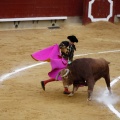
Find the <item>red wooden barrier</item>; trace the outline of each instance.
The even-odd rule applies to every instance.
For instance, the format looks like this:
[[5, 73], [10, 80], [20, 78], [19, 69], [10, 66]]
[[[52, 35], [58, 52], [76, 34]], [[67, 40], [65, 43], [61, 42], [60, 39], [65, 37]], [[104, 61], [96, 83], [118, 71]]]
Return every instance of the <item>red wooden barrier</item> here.
[[[120, 0], [0, 0], [0, 19], [5, 18], [21, 18], [40, 17], [47, 17], [64, 16], [68, 16], [66, 17], [73, 16], [82, 16], [83, 18], [83, 24], [87, 24], [87, 23], [96, 21], [101, 20], [107, 20], [113, 22], [114, 20], [114, 15], [120, 14]], [[113, 6], [113, 7], [110, 6], [114, 5]]]
[[14, 18], [31, 17], [42, 17], [65, 16], [82, 16], [83, 14], [83, 0], [0, 0], [0, 18]]

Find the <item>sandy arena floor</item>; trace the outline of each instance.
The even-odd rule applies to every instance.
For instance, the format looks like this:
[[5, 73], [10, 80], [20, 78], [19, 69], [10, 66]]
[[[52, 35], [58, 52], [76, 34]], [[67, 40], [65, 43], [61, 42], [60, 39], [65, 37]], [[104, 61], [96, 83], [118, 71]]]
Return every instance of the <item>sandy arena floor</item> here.
[[[98, 58], [102, 57], [109, 61], [110, 61], [110, 71], [111, 81], [112, 81], [120, 76], [120, 24], [114, 24], [106, 22], [98, 22], [96, 23], [92, 23], [86, 26], [82, 26], [81, 24], [73, 24], [65, 26], [59, 29], [46, 29], [18, 30], [0, 31], [0, 48], [1, 52], [0, 56], [0, 81], [2, 81], [0, 84], [0, 120], [89, 120], [119, 120], [120, 118], [114, 113], [104, 104], [98, 101], [104, 99], [102, 95], [105, 90], [106, 86], [104, 79], [100, 79], [96, 84], [94, 90], [93, 96], [93, 100], [89, 102], [87, 100], [87, 87], [82, 87], [77, 91], [73, 97], [69, 97], [63, 94], [63, 87], [61, 81], [49, 83], [46, 86], [46, 91], [43, 91], [39, 82], [43, 80], [49, 78], [47, 74], [51, 69], [50, 64], [48, 63], [42, 65], [38, 65], [28, 69], [31, 65], [35, 65], [41, 62], [35, 60], [30, 57], [31, 53], [57, 43], [59, 44], [61, 41], [66, 40], [67, 35], [76, 35], [80, 42], [76, 44], [77, 49], [74, 59], [78, 58], [87, 57]], [[120, 80], [112, 86], [113, 98], [106, 97], [105, 99], [112, 104], [119, 113], [120, 111]], [[72, 86], [70, 86], [69, 90], [72, 90]], [[75, 56], [79, 54], [81, 56]], [[25, 68], [27, 69], [20, 69]]]

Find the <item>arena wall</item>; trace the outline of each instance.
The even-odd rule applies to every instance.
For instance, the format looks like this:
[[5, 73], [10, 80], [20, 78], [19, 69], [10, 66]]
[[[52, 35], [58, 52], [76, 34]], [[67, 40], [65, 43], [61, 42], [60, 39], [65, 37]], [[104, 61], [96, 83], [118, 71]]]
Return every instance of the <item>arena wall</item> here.
[[120, 14], [120, 0], [114, 0], [115, 7], [114, 10], [115, 8], [115, 12], [116, 16], [118, 14]]
[[82, 16], [83, 14], [83, 0], [1, 0], [0, 3], [0, 18], [13, 18], [30, 17], [36, 17], [53, 16]]
[[[88, 17], [88, 3], [93, 0], [89, 0], [49, 0], [1, 0], [0, 3], [0, 20], [2, 19], [21, 18], [25, 18], [44, 17], [54, 17], [59, 16], [57, 17], [66, 16], [67, 18], [67, 20], [56, 20], [37, 21], [31, 20], [33, 21], [15, 21], [13, 20], [12, 22], [8, 21], [9, 22], [0, 21], [0, 28], [23, 28], [29, 28], [33, 27], [34, 28], [38, 28], [41, 26], [43, 27], [55, 25], [56, 26], [60, 26], [64, 23], [66, 24], [70, 22], [78, 22], [84, 24], [91, 22], [90, 18], [89, 20]], [[120, 14], [120, 0], [107, 0], [109, 1], [113, 1], [113, 16], [108, 20], [112, 22], [116, 21], [118, 22], [119, 20], [117, 16], [115, 15]], [[105, 12], [98, 16], [101, 17], [106, 17], [109, 11], [108, 10], [109, 4], [106, 3], [106, 5], [104, 5], [104, 8]], [[93, 3], [94, 9], [93, 11], [92, 9], [92, 14], [96, 17], [98, 17], [96, 13], [94, 12], [98, 10], [98, 6], [100, 8], [101, 5], [98, 4], [96, 8], [96, 4], [94, 4]], [[95, 0], [96, 3], [103, 1], [104, 3], [104, 0]], [[103, 6], [103, 4], [101, 8], [102, 10]]]
[[[84, 6], [83, 2], [87, 0], [84, 0], [52, 0], [1, 0], [0, 3], [0, 18], [13, 18], [30, 17], [36, 17], [53, 16], [83, 16], [83, 8]], [[113, 2], [115, 6], [114, 8], [115, 14], [120, 14], [120, 0], [113, 0]], [[97, 1], [104, 1], [102, 0], [94, 0]], [[90, 1], [92, 0], [88, 0]]]

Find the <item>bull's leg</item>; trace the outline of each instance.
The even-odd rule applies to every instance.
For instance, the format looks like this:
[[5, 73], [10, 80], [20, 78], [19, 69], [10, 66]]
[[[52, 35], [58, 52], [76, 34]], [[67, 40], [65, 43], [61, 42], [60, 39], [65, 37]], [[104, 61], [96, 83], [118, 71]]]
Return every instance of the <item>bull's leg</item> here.
[[88, 101], [91, 101], [92, 99], [92, 95], [95, 82], [93, 78], [89, 79], [88, 80]]
[[78, 89], [79, 86], [77, 86], [73, 85], [73, 91], [67, 96], [71, 96], [70, 97], [74, 95], [74, 94]]
[[111, 94], [111, 90], [110, 83], [110, 75], [108, 74], [104, 76], [104, 78], [106, 82], [106, 84], [110, 94]]

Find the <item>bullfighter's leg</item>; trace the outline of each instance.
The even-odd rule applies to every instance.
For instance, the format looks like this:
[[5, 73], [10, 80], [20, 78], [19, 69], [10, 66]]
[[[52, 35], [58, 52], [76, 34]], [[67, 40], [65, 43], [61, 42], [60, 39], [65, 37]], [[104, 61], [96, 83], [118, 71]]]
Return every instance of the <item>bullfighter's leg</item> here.
[[88, 81], [88, 101], [91, 101], [92, 100], [92, 96], [94, 85], [95, 83], [94, 78], [91, 78], [90, 80], [90, 78], [86, 81]]
[[53, 78], [50, 78], [50, 79], [42, 81], [41, 82], [42, 89], [45, 91], [45, 85], [50, 82], [57, 81]]
[[[45, 91], [45, 85], [50, 82], [57, 81], [53, 78], [50, 78], [50, 79], [42, 81], [41, 82], [42, 89]], [[64, 88], [64, 92], [62, 93], [66, 94], [70, 94], [69, 89], [68, 91], [68, 87], [65, 86]]]

